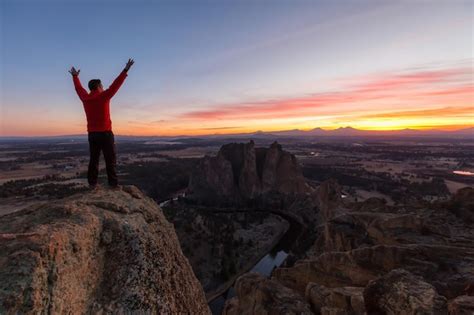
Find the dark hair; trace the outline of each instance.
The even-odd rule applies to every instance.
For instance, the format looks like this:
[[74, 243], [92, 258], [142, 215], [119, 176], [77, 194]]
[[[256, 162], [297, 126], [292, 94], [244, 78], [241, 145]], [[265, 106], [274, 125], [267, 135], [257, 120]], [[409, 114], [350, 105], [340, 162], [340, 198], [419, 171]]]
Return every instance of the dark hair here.
[[88, 86], [91, 91], [97, 89], [101, 84], [101, 80], [99, 79], [93, 79], [89, 81]]

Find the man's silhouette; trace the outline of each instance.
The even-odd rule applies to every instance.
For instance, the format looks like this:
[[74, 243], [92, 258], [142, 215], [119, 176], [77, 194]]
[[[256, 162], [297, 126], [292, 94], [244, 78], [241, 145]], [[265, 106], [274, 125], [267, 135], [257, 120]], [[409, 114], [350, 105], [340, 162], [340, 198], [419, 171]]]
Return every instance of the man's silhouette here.
[[83, 88], [79, 79], [80, 70], [72, 67], [69, 72], [71, 73], [76, 91], [83, 104], [87, 119], [87, 125], [90, 154], [90, 160], [88, 170], [88, 182], [91, 188], [95, 188], [97, 184], [99, 169], [99, 160], [101, 151], [103, 151], [106, 167], [109, 187], [118, 188], [118, 181], [116, 171], [116, 152], [115, 148], [114, 135], [112, 131], [112, 123], [110, 117], [110, 100], [115, 94], [123, 83], [127, 76], [127, 72], [134, 63], [134, 59], [129, 59], [124, 69], [113, 82], [108, 89], [104, 90], [100, 80], [96, 79], [90, 80], [88, 84], [90, 90], [90, 94]]

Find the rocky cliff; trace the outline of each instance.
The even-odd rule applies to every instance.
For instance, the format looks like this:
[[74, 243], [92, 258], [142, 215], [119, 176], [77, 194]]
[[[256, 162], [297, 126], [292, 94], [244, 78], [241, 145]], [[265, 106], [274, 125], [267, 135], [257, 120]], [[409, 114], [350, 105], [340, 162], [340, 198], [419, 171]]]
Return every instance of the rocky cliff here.
[[188, 197], [205, 204], [234, 203], [256, 199], [266, 194], [274, 193], [286, 195], [291, 194], [304, 194], [311, 191], [304, 178], [295, 156], [282, 149], [281, 145], [275, 142], [268, 148], [256, 148], [254, 142], [250, 141], [249, 143], [233, 143], [222, 146], [216, 157], [205, 156], [191, 175], [188, 191]]
[[[322, 214], [320, 219], [319, 236], [304, 258], [296, 262], [293, 266], [274, 270], [271, 279], [257, 279], [253, 276], [245, 275], [237, 279], [236, 288], [247, 288], [237, 291], [237, 296], [226, 303], [224, 314], [253, 314], [248, 308], [259, 309], [261, 314], [270, 314], [276, 309], [286, 309], [288, 314], [303, 314], [308, 312], [320, 314], [449, 314], [472, 314], [474, 307], [474, 229], [471, 221], [473, 208], [474, 188], [463, 188], [450, 201], [429, 204], [421, 203], [417, 206], [388, 206], [381, 200], [374, 198], [350, 205], [338, 205], [337, 198], [332, 197], [337, 187], [329, 184], [317, 190], [317, 198]], [[288, 299], [293, 299], [299, 303], [289, 306]]]
[[171, 314], [210, 314], [202, 289], [181, 249], [173, 227], [164, 217], [160, 208], [133, 186], [125, 186], [122, 191], [102, 190], [73, 196], [50, 203], [37, 204], [21, 211], [0, 217], [0, 314], [38, 314], [42, 313], [65, 314], [84, 314], [88, 313], [113, 314], [136, 313]]

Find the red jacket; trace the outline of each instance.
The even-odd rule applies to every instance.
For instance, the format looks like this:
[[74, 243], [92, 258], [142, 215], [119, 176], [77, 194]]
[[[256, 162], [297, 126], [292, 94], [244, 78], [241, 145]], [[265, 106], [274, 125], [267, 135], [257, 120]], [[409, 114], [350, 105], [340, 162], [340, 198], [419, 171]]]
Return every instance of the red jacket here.
[[105, 131], [112, 131], [112, 123], [110, 117], [110, 100], [115, 94], [121, 86], [127, 76], [127, 72], [124, 69], [113, 82], [108, 89], [101, 92], [95, 90], [88, 93], [82, 86], [79, 77], [76, 75], [73, 76], [73, 80], [76, 91], [83, 104], [87, 119], [87, 128], [88, 132]]

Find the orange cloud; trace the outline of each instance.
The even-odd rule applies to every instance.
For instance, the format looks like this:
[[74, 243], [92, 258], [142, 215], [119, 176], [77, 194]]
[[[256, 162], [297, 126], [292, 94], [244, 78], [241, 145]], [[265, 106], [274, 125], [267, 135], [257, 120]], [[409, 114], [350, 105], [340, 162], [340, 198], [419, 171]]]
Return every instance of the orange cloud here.
[[425, 117], [444, 117], [451, 116], [470, 117], [474, 117], [474, 106], [469, 106], [467, 107], [450, 107], [431, 109], [420, 110], [404, 111], [392, 112], [380, 113], [369, 115], [362, 115], [357, 117], [362, 118], [385, 118], [383, 119], [392, 118], [403, 118], [410, 117], [408, 118]]
[[[429, 115], [440, 115], [440, 111], [450, 108], [450, 111], [456, 111], [462, 115], [467, 114], [467, 106], [473, 104], [474, 88], [472, 81], [472, 68], [455, 68], [457, 69], [434, 70], [425, 70], [411, 73], [378, 75], [358, 84], [353, 84], [336, 91], [315, 94], [298, 98], [281, 99], [216, 106], [210, 109], [194, 111], [181, 114], [177, 117], [189, 122], [196, 121], [238, 120], [261, 119], [295, 118], [321, 115], [350, 116], [355, 118], [359, 112], [370, 113], [379, 117], [406, 117], [396, 113], [401, 109], [418, 108], [411, 114], [420, 116], [423, 111]], [[410, 111], [403, 111], [404, 115], [410, 116]], [[395, 110], [393, 114], [389, 114], [391, 110]]]

